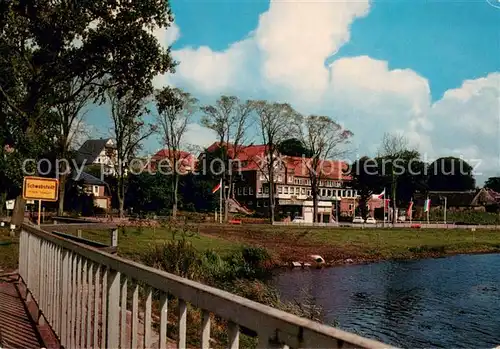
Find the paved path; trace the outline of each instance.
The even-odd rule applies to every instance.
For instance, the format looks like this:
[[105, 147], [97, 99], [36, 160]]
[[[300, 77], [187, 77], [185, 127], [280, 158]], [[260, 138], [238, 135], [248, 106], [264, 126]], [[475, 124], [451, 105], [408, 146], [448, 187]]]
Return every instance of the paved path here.
[[5, 279], [0, 281], [0, 347], [5, 349], [12, 348], [42, 348], [43, 346], [35, 324], [31, 321], [17, 288], [14, 279]]

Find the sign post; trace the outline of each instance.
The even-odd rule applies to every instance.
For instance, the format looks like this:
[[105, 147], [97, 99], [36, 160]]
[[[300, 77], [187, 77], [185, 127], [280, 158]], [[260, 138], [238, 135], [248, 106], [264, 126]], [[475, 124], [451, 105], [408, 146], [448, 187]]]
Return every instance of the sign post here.
[[38, 200], [38, 215], [37, 220], [38, 226], [40, 226], [41, 220], [41, 209], [42, 201], [50, 201], [54, 202], [58, 200], [58, 185], [59, 183], [57, 179], [52, 178], [36, 177], [29, 176], [24, 178], [23, 187], [23, 198], [26, 200]]

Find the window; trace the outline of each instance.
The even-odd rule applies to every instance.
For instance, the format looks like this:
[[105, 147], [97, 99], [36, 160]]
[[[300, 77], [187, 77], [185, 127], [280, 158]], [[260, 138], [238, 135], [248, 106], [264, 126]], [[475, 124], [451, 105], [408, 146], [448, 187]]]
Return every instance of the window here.
[[288, 194], [288, 187], [284, 187], [284, 194]]
[[333, 190], [334, 196], [337, 197], [338, 197], [338, 190]]
[[268, 207], [268, 201], [264, 201], [264, 207]]
[[242, 189], [240, 186], [237, 191], [237, 194], [240, 195], [242, 194]]
[[248, 195], [248, 189], [249, 188], [245, 187], [243, 189], [243, 195]]
[[308, 190], [307, 193], [308, 196], [311, 196], [311, 190]]
[[330, 197], [332, 196], [332, 192], [329, 188], [327, 191], [327, 196]]
[[249, 195], [253, 195], [253, 188], [251, 187], [248, 188], [249, 192]]
[[283, 190], [284, 189], [280, 186], [279, 185], [277, 191], [278, 189], [278, 194], [281, 194]]
[[258, 200], [257, 199], [256, 205], [257, 207], [261, 207], [261, 202]]
[[300, 183], [298, 178], [294, 178], [294, 184], [300, 184]]
[[288, 182], [291, 183], [293, 183], [293, 177], [291, 176], [288, 177]]
[[265, 186], [267, 187], [264, 187], [264, 192], [265, 194], [269, 194], [269, 187]]
[[341, 197], [345, 197], [345, 190], [342, 190], [341, 193], [340, 197], [341, 195]]
[[304, 195], [305, 195], [305, 188], [301, 188], [301, 194]]
[[326, 191], [327, 190], [323, 189], [321, 191], [321, 196], [324, 196], [322, 197], [326, 196]]
[[262, 187], [259, 187], [258, 190], [258, 194], [262, 194]]
[[296, 187], [295, 192], [296, 195], [299, 195], [300, 193], [300, 188], [298, 187]]
[[353, 207], [353, 205], [351, 204], [349, 204], [349, 211], [351, 211]]

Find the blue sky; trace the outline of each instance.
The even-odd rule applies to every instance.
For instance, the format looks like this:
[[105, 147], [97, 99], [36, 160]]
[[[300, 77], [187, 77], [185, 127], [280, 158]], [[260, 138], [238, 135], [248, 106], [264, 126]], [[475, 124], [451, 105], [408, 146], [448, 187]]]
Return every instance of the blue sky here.
[[[352, 147], [356, 155], [373, 154], [384, 132], [403, 132], [413, 146], [429, 159], [444, 155], [462, 156], [467, 160], [479, 162], [478, 172], [489, 174], [500, 173], [500, 7], [495, 0], [457, 1], [354, 1], [350, 2], [330, 1], [314, 2], [300, 1], [228, 1], [174, 0], [171, 4], [176, 18], [175, 25], [166, 32], [160, 32], [158, 37], [165, 45], [172, 44], [174, 57], [181, 62], [175, 75], [157, 80], [157, 85], [172, 84], [188, 90], [205, 103], [209, 103], [222, 93], [234, 94], [243, 98], [261, 98], [289, 102], [302, 113], [323, 113], [332, 117], [354, 132]], [[204, 145], [214, 138], [209, 131], [194, 124], [186, 142]], [[106, 128], [105, 107], [90, 111], [88, 122], [102, 129]], [[144, 149], [155, 150], [161, 146], [155, 137], [147, 142]]]

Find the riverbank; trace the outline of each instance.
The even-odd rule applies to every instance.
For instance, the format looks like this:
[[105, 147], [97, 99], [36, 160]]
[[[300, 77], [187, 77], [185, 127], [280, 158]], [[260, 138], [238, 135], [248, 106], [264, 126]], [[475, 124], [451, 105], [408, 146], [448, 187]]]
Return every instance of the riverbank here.
[[229, 226], [209, 227], [204, 227], [200, 229], [202, 235], [226, 240], [231, 242], [266, 248], [272, 252], [284, 264], [295, 262], [310, 261], [310, 255], [316, 254], [322, 256], [325, 260], [327, 265], [339, 265], [353, 263], [366, 263], [387, 260], [402, 260], [432, 258], [458, 254], [493, 253], [500, 252], [500, 232], [492, 230], [481, 230], [473, 231], [461, 229], [427, 229], [391, 228], [385, 229], [333, 228], [280, 227], [263, 226], [245, 226], [233, 227]]
[[[201, 225], [183, 226], [186, 238], [200, 251], [212, 250], [222, 255], [228, 255], [244, 246], [261, 247], [269, 251], [277, 266], [289, 265], [293, 262], [310, 262], [313, 254], [321, 255], [325, 260], [326, 265], [358, 264], [389, 260], [405, 260], [431, 258], [460, 254], [493, 253], [500, 253], [500, 231], [482, 230], [473, 231], [461, 229], [403, 229], [396, 228], [380, 229], [340, 228], [280, 227], [265, 225], [228, 226], [224, 225]], [[121, 230], [118, 249], [120, 254], [135, 259], [152, 245], [172, 239], [172, 232], [167, 228], [147, 228], [127, 227]], [[85, 238], [103, 242], [109, 242], [108, 232], [95, 230], [82, 232]]]

